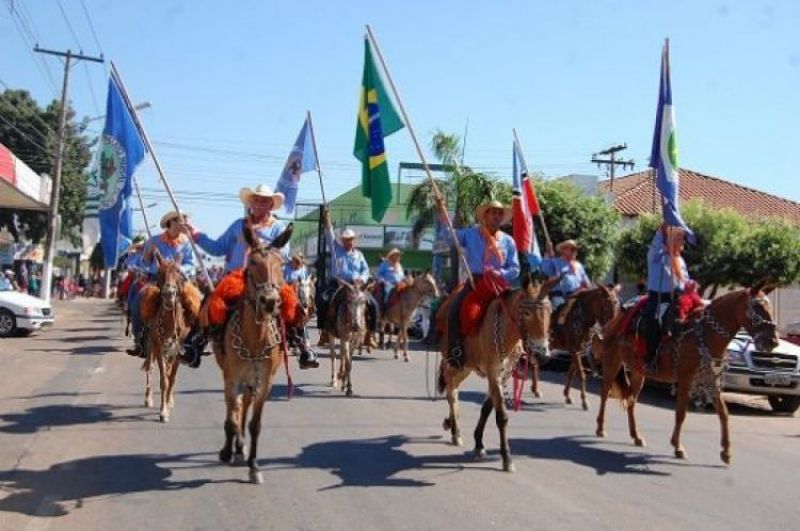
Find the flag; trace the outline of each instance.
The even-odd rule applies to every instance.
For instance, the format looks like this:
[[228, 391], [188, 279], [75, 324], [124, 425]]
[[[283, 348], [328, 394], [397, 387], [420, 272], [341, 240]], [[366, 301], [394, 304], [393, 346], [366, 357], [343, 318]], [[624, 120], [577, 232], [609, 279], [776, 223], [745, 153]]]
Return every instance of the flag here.
[[292, 215], [295, 207], [300, 178], [303, 173], [316, 169], [318, 164], [315, 153], [309, 122], [307, 118], [295, 142], [276, 186], [276, 191], [284, 194], [284, 202], [283, 209], [287, 215]]
[[513, 184], [512, 219], [513, 237], [519, 252], [540, 257], [540, 253], [535, 234], [535, 227], [533, 216], [540, 214], [540, 208], [536, 194], [518, 144], [514, 140], [513, 147]]
[[403, 128], [404, 124], [394, 108], [391, 100], [385, 90], [373, 57], [369, 40], [365, 39], [365, 58], [361, 94], [359, 103], [354, 155], [362, 164], [362, 196], [372, 199], [372, 219], [379, 223], [383, 218], [392, 198], [392, 194], [384, 145], [384, 138]]
[[97, 186], [99, 190], [98, 213], [105, 266], [109, 268], [115, 267], [118, 257], [120, 238], [132, 239], [132, 211], [128, 202], [132, 192], [132, 179], [136, 168], [145, 156], [145, 145], [126, 104], [117, 80], [112, 73], [109, 83], [105, 126], [101, 137], [98, 157], [99, 171], [97, 175]]
[[674, 113], [672, 101], [669, 54], [669, 44], [667, 40], [662, 50], [662, 56], [659, 95], [650, 161], [650, 166], [656, 170], [656, 186], [661, 195], [663, 220], [669, 226], [680, 227], [685, 231], [690, 242], [694, 240], [694, 235], [682, 218], [679, 211], [679, 177], [678, 154]]

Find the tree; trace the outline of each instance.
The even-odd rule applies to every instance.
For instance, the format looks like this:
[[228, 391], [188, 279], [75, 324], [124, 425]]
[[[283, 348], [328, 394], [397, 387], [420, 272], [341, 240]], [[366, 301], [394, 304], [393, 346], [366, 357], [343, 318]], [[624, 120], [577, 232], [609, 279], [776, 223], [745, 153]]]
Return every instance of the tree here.
[[[60, 105], [59, 101], [54, 101], [42, 110], [26, 90], [7, 90], [0, 94], [0, 114], [3, 118], [0, 122], [0, 141], [31, 168], [37, 174], [52, 174]], [[74, 110], [68, 107], [65, 134], [64, 164], [62, 168], [61, 195], [59, 210], [61, 218], [61, 234], [77, 243], [84, 209], [86, 182], [84, 172], [90, 163], [92, 142], [83, 134], [83, 126], [76, 123]], [[47, 225], [47, 213], [31, 211], [16, 211], [19, 227], [24, 236], [36, 243], [45, 238]], [[9, 209], [0, 209], [0, 226], [12, 227], [14, 213]]]
[[[569, 239], [576, 239], [580, 246], [578, 257], [584, 264], [589, 276], [598, 281], [610, 270], [614, 259], [614, 251], [619, 235], [619, 214], [599, 196], [587, 195], [572, 183], [562, 180], [546, 181], [538, 180], [535, 184], [537, 196], [546, 222], [550, 236], [554, 243]], [[537, 218], [536, 230], [540, 248], [544, 249], [544, 235]]]
[[737, 260], [740, 266], [739, 271], [739, 285], [751, 285], [763, 279], [781, 286], [790, 285], [800, 280], [800, 231], [797, 227], [783, 220], [774, 219], [762, 222], [753, 227], [743, 239], [737, 253]]

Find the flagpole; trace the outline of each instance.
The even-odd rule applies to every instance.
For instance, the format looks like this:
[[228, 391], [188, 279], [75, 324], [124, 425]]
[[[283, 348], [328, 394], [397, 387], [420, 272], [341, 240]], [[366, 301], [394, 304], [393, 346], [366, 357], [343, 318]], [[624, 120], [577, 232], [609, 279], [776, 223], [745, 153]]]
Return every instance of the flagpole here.
[[[527, 173], [528, 170], [528, 165], [515, 128], [511, 128], [513, 133], [515, 142], [523, 164]], [[543, 214], [540, 207], [538, 214], [539, 219], [542, 225], [543, 230], [548, 247], [552, 247], [552, 242], [550, 238], [546, 223], [544, 219]], [[530, 173], [527, 177], [531, 178]]]
[[[433, 178], [432, 173], [419, 143], [408, 115], [403, 104], [396, 86], [387, 66], [379, 46], [375, 37], [369, 24], [365, 26], [369, 38], [376, 51], [383, 70], [391, 87], [417, 152], [430, 183], [434, 198], [437, 200], [437, 204], [444, 205], [444, 199]], [[440, 215], [443, 217], [460, 260], [463, 266], [470, 284], [474, 289], [475, 286], [474, 280], [465, 256], [458, 242], [455, 230], [447, 213], [443, 205]]]
[[[111, 62], [112, 75], [116, 78], [122, 95], [134, 122], [155, 165], [161, 180], [172, 203], [175, 209], [181, 216], [182, 221], [184, 221], [183, 215], [178, 205], [177, 201], [167, 180], [158, 158], [154, 150], [147, 134], [129, 97], [125, 86], [113, 60]], [[213, 282], [211, 278], [200, 253], [193, 238], [189, 236], [189, 242], [196, 257], [205, 276], [210, 289], [214, 288]]]
[[[307, 110], [307, 118], [309, 126], [316, 165], [316, 170], [318, 174], [324, 208], [327, 212], [328, 206], [325, 194], [320, 161], [317, 149], [317, 144], [310, 110]], [[336, 273], [335, 249], [332, 247], [336, 244], [332, 240], [330, 249], [331, 255], [331, 271], [334, 277]], [[328, 217], [328, 223], [330, 223], [330, 219]]]
[[152, 237], [150, 230], [149, 224], [145, 210], [145, 208], [141, 194], [137, 179], [134, 176], [133, 181], [137, 197], [143, 217], [145, 228], [148, 238]]

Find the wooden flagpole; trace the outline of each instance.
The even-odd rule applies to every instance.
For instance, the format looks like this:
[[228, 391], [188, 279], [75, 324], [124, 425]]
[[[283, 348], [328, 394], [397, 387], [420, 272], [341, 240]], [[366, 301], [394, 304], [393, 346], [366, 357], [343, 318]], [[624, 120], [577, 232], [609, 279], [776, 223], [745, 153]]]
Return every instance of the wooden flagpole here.
[[[528, 167], [526, 159], [520, 142], [515, 128], [512, 128], [515, 143], [523, 164], [525, 168], [526, 174], [528, 171]], [[552, 247], [552, 242], [550, 238], [546, 223], [542, 212], [540, 207], [538, 214], [539, 219], [543, 229], [546, 241], [548, 247]], [[531, 178], [530, 173], [527, 177]]]
[[[330, 215], [328, 211], [328, 205], [324, 189], [323, 179], [315, 134], [310, 110], [307, 111], [307, 116], [316, 163], [316, 170], [318, 174], [323, 202], [325, 211]], [[335, 241], [331, 241], [331, 248], [329, 251], [331, 254], [331, 273], [335, 276], [336, 267], [335, 252]], [[328, 216], [328, 226], [331, 222]]]
[[145, 208], [138, 183], [134, 176], [133, 181], [135, 190], [140, 207], [145, 225], [145, 229], [149, 239], [152, 236], [149, 225], [149, 222], [145, 210]]
[[[405, 124], [411, 136], [417, 152], [432, 188], [433, 195], [436, 200], [437, 204], [444, 205], [444, 199], [433, 178], [432, 173], [419, 143], [408, 115], [403, 104], [396, 86], [387, 66], [379, 46], [369, 24], [367, 24], [366, 28], [369, 39], [375, 49], [383, 70], [389, 83], [404, 119]], [[443, 205], [440, 214], [443, 217], [460, 260], [467, 275], [468, 280], [473, 288], [476, 286], [463, 251], [459, 245], [455, 230], [447, 213], [446, 209]]]
[[[136, 110], [132, 104], [123, 81], [116, 67], [114, 61], [111, 61], [112, 76], [115, 77], [127, 107], [150, 155], [155, 165], [163, 185], [176, 211], [181, 214], [183, 220], [183, 216], [157, 156], [154, 150], [147, 134], [139, 118]], [[214, 286], [205, 264], [193, 238], [189, 237], [190, 244], [195, 255], [206, 278], [209, 288], [213, 290]]]

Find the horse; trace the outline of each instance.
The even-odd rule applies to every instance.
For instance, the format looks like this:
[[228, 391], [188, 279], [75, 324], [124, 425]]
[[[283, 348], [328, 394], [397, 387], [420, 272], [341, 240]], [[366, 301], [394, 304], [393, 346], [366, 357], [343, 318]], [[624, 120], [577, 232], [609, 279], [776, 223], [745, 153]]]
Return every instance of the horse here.
[[552, 308], [548, 293], [559, 279], [548, 280], [542, 283], [528, 272], [522, 279], [522, 288], [502, 294], [488, 304], [485, 315], [477, 333], [464, 338], [464, 364], [459, 368], [448, 363], [446, 350], [448, 344], [446, 323], [453, 296], [441, 306], [437, 313], [437, 324], [442, 333], [440, 349], [442, 355], [438, 379], [438, 391], [446, 393], [450, 415], [443, 420], [443, 428], [450, 431], [452, 444], [458, 446], [463, 445], [458, 424], [458, 390], [460, 385], [473, 371], [488, 379], [488, 394], [481, 408], [479, 420], [474, 432], [476, 458], [484, 457], [483, 431], [490, 412], [494, 408], [500, 436], [500, 449], [504, 471], [510, 472], [514, 471], [506, 430], [508, 419], [502, 388], [505, 376], [514, 366], [525, 349], [546, 353], [548, 348], [549, 324]]
[[245, 222], [242, 235], [250, 250], [244, 274], [244, 294], [238, 302], [225, 327], [222, 349], [215, 349], [215, 357], [223, 373], [226, 413], [224, 428], [225, 442], [219, 453], [219, 458], [223, 463], [244, 464], [244, 427], [250, 406], [253, 410], [249, 421], [250, 445], [247, 461], [250, 482], [257, 484], [263, 483], [263, 478], [257, 463], [257, 449], [264, 403], [271, 390], [274, 378], [283, 361], [284, 354], [281, 315], [281, 288], [284, 284], [283, 269], [283, 258], [279, 250], [289, 241], [293, 228], [291, 224], [268, 247], [261, 242], [249, 222]]
[[316, 280], [314, 276], [312, 276], [302, 279], [293, 284], [293, 288], [297, 296], [299, 316], [294, 324], [293, 328], [287, 330], [289, 337], [289, 345], [293, 352], [297, 351], [299, 347], [298, 342], [306, 338], [298, 338], [296, 334], [305, 334], [305, 326], [316, 311], [315, 297], [316, 293]]
[[[351, 374], [352, 370], [352, 354], [359, 349], [366, 333], [366, 323], [367, 297], [363, 289], [340, 279], [339, 286], [329, 304], [329, 312], [326, 327], [328, 333], [331, 365], [331, 387], [344, 390], [347, 397], [353, 395]], [[340, 347], [340, 360], [338, 373], [335, 369], [335, 338], [339, 339]]]
[[181, 352], [183, 344], [199, 314], [202, 296], [194, 284], [183, 277], [180, 267], [183, 258], [179, 255], [173, 260], [164, 260], [157, 250], [154, 255], [158, 270], [156, 283], [146, 285], [142, 290], [140, 312], [145, 328], [143, 344], [146, 355], [142, 368], [146, 374], [145, 407], [153, 407], [151, 376], [153, 362], [157, 363], [160, 375], [161, 402], [159, 418], [162, 423], [168, 422], [170, 413], [174, 408], [174, 388], [179, 365], [178, 356]]
[[[582, 353], [585, 347], [592, 339], [596, 323], [603, 327], [619, 313], [619, 306], [616, 290], [600, 284], [595, 288], [579, 292], [573, 295], [574, 301], [566, 311], [564, 318], [564, 324], [553, 323], [550, 348], [569, 352], [571, 357], [570, 365], [567, 374], [565, 387], [563, 392], [566, 404], [572, 404], [570, 393], [573, 378], [577, 376], [580, 383], [580, 393], [582, 408], [588, 411], [588, 405], [586, 397], [586, 377], [582, 360]], [[535, 384], [532, 390], [536, 394]]]
[[[753, 286], [728, 293], [717, 298], [661, 344], [657, 368], [648, 371], [641, 360], [637, 360], [635, 330], [626, 330], [636, 308], [631, 308], [611, 321], [603, 330], [603, 338], [597, 344], [602, 362], [603, 381], [600, 408], [597, 418], [596, 433], [597, 437], [605, 437], [604, 420], [606, 402], [610, 394], [618, 396], [627, 412], [629, 432], [636, 446], [646, 446], [637, 428], [634, 412], [635, 405], [646, 377], [658, 381], [677, 384], [677, 394], [675, 423], [670, 441], [676, 458], [685, 459], [687, 454], [680, 440], [681, 428], [686, 416], [692, 385], [699, 386], [712, 396], [714, 406], [720, 421], [722, 450], [719, 456], [724, 463], [730, 464], [732, 458], [727, 407], [721, 398], [720, 379], [727, 345], [741, 327], [751, 335], [758, 351], [769, 352], [778, 345], [778, 337], [766, 294], [772, 289], [763, 290], [765, 283], [760, 282]], [[625, 366], [630, 370], [630, 382], [625, 373]]]
[[408, 329], [412, 316], [425, 296], [439, 298], [439, 292], [435, 280], [429, 272], [423, 275], [416, 275], [406, 281], [406, 288], [398, 294], [394, 301], [390, 301], [390, 305], [386, 309], [378, 322], [378, 328], [381, 332], [381, 340], [378, 344], [383, 345], [384, 330], [387, 325], [398, 328], [397, 338], [394, 342], [394, 359], [399, 359], [399, 347], [402, 343], [404, 361], [409, 363], [408, 346]]

